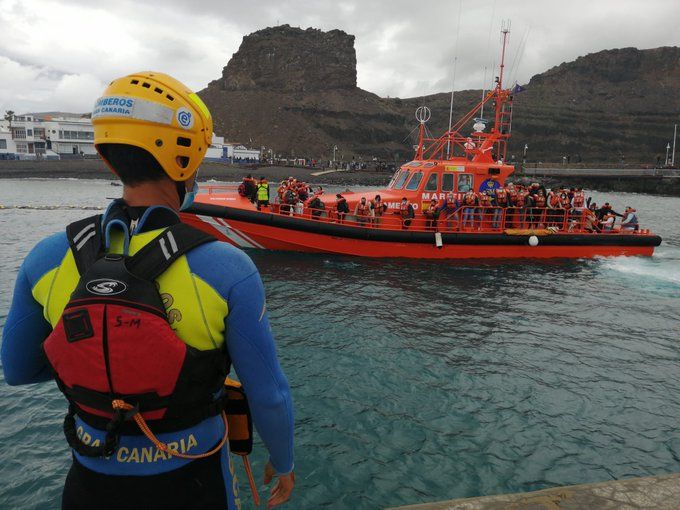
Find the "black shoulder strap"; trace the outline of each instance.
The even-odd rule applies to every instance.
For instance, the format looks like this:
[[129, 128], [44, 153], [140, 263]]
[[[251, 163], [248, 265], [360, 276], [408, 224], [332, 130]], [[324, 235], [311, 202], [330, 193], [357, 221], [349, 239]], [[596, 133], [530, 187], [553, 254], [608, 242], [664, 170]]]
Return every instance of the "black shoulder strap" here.
[[72, 251], [79, 274], [83, 275], [101, 255], [102, 251], [102, 240], [101, 221], [102, 215], [98, 215], [80, 220], [70, 224], [66, 228], [67, 237]]
[[169, 227], [152, 241], [145, 246], [126, 262], [128, 270], [137, 277], [147, 280], [153, 280], [165, 271], [173, 262], [192, 249], [202, 244], [216, 240], [213, 236], [193, 227], [183, 223], [178, 223]]

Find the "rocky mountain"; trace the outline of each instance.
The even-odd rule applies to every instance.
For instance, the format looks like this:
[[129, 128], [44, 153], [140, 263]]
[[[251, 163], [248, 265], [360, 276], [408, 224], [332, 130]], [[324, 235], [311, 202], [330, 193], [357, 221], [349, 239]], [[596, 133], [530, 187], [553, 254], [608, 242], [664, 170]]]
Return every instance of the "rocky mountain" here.
[[[441, 135], [447, 124], [450, 93], [410, 99], [383, 98], [356, 87], [356, 56], [353, 37], [339, 30], [325, 32], [311, 28], [304, 30], [286, 25], [265, 29], [246, 36], [220, 77], [199, 93], [215, 117], [215, 132], [229, 140], [238, 141], [257, 147], [264, 146], [284, 155], [328, 158], [335, 144], [346, 160], [354, 156], [376, 156], [386, 160], [410, 158], [413, 141], [408, 135], [416, 125], [413, 114], [416, 107], [424, 104], [432, 108], [433, 116], [428, 126], [434, 135]], [[666, 47], [649, 50], [630, 48], [601, 51], [558, 66], [531, 78], [524, 91], [515, 96], [513, 134], [509, 150], [519, 155], [526, 142], [530, 148], [530, 160], [559, 161], [563, 155], [579, 156], [586, 162], [617, 162], [623, 157], [630, 162], [651, 162], [664, 151], [680, 112], [680, 47]], [[454, 94], [454, 113], [461, 115], [471, 108], [481, 95], [481, 91], [469, 90]]]

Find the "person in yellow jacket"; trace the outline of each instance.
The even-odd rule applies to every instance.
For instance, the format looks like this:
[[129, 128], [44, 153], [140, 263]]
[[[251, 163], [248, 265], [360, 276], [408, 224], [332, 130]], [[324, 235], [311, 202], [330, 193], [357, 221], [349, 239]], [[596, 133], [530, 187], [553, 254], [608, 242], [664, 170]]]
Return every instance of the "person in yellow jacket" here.
[[256, 188], [257, 202], [257, 208], [259, 211], [263, 207], [269, 207], [269, 184], [263, 175], [259, 181]]

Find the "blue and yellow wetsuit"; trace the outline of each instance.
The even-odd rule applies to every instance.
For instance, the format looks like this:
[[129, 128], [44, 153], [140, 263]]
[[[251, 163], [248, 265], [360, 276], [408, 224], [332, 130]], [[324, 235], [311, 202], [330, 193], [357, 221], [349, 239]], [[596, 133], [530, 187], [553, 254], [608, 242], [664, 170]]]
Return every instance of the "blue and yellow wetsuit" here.
[[[270, 460], [280, 475], [293, 470], [293, 415], [288, 383], [279, 365], [267, 316], [263, 286], [257, 270], [247, 255], [226, 243], [212, 242], [195, 248], [172, 264], [157, 280], [171, 326], [182, 340], [197, 349], [206, 350], [226, 345], [231, 362], [248, 396], [255, 426], [270, 454]], [[121, 437], [118, 449], [110, 459], [83, 457], [74, 452], [74, 461], [66, 481], [63, 498], [63, 508], [120, 508], [121, 498], [132, 503], [126, 508], [240, 508], [237, 483], [227, 448], [205, 459], [191, 461], [162, 454], [142, 435]], [[50, 380], [52, 376], [40, 346], [58, 321], [79, 278], [65, 232], [43, 239], [30, 253], [19, 270], [13, 300], [3, 333], [2, 358], [6, 381], [11, 385], [28, 384]], [[121, 253], [126, 249], [128, 227], [133, 227], [127, 250], [132, 255], [154, 238], [166, 227], [179, 221], [176, 213], [164, 207], [143, 209], [127, 208], [122, 201], [115, 201], [104, 215], [102, 226], [108, 252]], [[215, 416], [185, 430], [158, 434], [159, 439], [186, 453], [196, 454], [208, 451], [220, 440], [224, 431], [221, 416]], [[83, 442], [103, 441], [105, 433], [78, 419], [78, 431]], [[131, 224], [113, 218], [124, 212]]]

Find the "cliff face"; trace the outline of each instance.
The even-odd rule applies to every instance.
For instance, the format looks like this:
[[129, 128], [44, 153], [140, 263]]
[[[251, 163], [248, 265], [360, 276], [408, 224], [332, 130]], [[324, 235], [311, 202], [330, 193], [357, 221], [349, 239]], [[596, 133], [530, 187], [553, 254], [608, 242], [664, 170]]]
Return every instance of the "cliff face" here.
[[217, 85], [224, 90], [238, 91], [247, 90], [270, 90], [294, 92], [315, 90], [354, 89], [356, 85], [356, 54], [354, 48], [354, 37], [339, 30], [324, 32], [314, 29], [301, 30], [286, 25], [274, 28], [267, 28], [244, 37], [241, 47], [223, 70], [221, 82]]
[[[311, 29], [303, 30], [285, 25], [256, 32], [244, 38], [241, 46], [224, 69], [221, 77], [199, 93], [214, 114], [216, 132], [230, 140], [238, 140], [256, 147], [265, 146], [280, 154], [328, 158], [335, 144], [347, 161], [352, 155], [375, 156], [388, 160], [411, 157], [413, 140], [407, 136], [416, 125], [413, 113], [417, 106], [428, 105], [434, 113], [428, 127], [436, 137], [446, 128], [450, 97], [448, 93], [409, 99], [385, 99], [356, 87], [356, 56], [353, 36], [338, 30], [327, 32]], [[555, 67], [530, 79], [525, 91], [516, 96], [510, 151], [519, 155], [525, 143], [529, 144], [531, 161], [559, 161], [563, 155], [580, 156], [585, 162], [618, 161], [623, 157], [628, 161], [654, 162], [656, 154], [663, 153], [680, 109], [680, 48], [671, 47], [649, 50], [625, 49], [601, 51]], [[482, 91], [460, 91], [454, 95], [454, 115], [461, 115], [468, 111], [480, 97]]]

